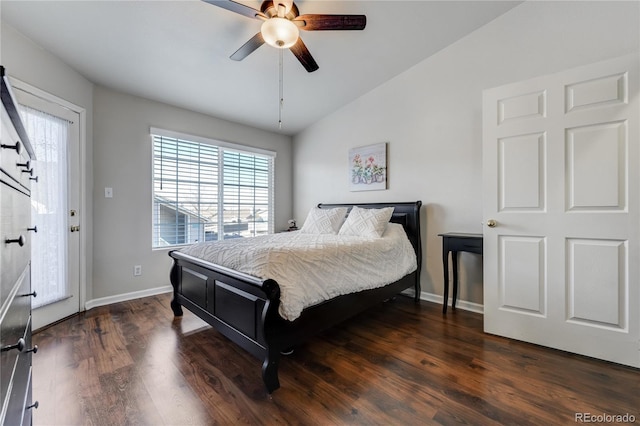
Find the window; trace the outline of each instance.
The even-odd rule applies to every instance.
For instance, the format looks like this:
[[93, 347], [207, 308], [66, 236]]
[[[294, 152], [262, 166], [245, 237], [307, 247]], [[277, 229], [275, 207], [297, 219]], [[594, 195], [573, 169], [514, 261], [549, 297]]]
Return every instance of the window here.
[[225, 143], [192, 136], [182, 135], [158, 129], [151, 129], [153, 144], [153, 248], [158, 248], [190, 244], [198, 242], [234, 238], [244, 238], [273, 232], [273, 173], [275, 153]]

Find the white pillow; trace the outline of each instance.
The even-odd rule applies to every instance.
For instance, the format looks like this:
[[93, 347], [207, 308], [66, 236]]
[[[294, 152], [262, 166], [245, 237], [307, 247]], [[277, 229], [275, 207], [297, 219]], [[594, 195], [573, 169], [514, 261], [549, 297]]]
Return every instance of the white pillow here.
[[344, 220], [348, 210], [346, 207], [342, 207], [329, 209], [322, 209], [315, 207], [310, 210], [302, 227], [299, 232], [309, 234], [337, 234]]
[[360, 208], [354, 205], [345, 222], [339, 230], [339, 235], [346, 235], [368, 237], [378, 238], [382, 236], [393, 213], [395, 207], [390, 207], [379, 209], [374, 209]]

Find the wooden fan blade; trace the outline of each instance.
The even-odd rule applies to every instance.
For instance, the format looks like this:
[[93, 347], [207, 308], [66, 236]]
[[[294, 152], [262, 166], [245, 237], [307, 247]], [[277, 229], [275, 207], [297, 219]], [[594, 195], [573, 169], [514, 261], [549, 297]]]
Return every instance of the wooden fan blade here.
[[265, 19], [267, 18], [262, 12], [240, 3], [230, 0], [202, 0], [205, 2], [236, 13], [252, 18], [258, 18]]
[[302, 15], [292, 20], [297, 24], [299, 24], [299, 28], [303, 30], [310, 31], [335, 30], [363, 30], [366, 25], [366, 15], [338, 15], [316, 14], [308, 14], [306, 15]]
[[234, 53], [229, 57], [233, 60], [237, 61], [241, 61], [258, 48], [265, 42], [261, 33], [259, 32], [255, 35], [242, 46]]
[[308, 72], [313, 72], [320, 68], [308, 50], [301, 38], [298, 38], [298, 41], [290, 49], [293, 54], [297, 57], [300, 62]]

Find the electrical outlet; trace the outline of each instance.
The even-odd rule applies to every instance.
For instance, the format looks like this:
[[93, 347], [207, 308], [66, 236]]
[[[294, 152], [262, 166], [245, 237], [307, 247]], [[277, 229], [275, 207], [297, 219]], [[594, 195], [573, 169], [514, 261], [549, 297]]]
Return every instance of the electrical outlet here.
[[142, 266], [140, 265], [135, 265], [134, 268], [134, 273], [133, 271], [134, 276], [141, 276], [142, 274]]

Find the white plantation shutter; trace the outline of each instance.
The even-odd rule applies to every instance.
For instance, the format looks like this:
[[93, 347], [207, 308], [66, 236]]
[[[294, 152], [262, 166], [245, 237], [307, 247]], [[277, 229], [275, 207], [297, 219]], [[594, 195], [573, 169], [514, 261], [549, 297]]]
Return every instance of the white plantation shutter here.
[[273, 232], [273, 174], [275, 153], [230, 144], [152, 128], [153, 150], [153, 248], [191, 244], [197, 242], [231, 238], [249, 237]]

